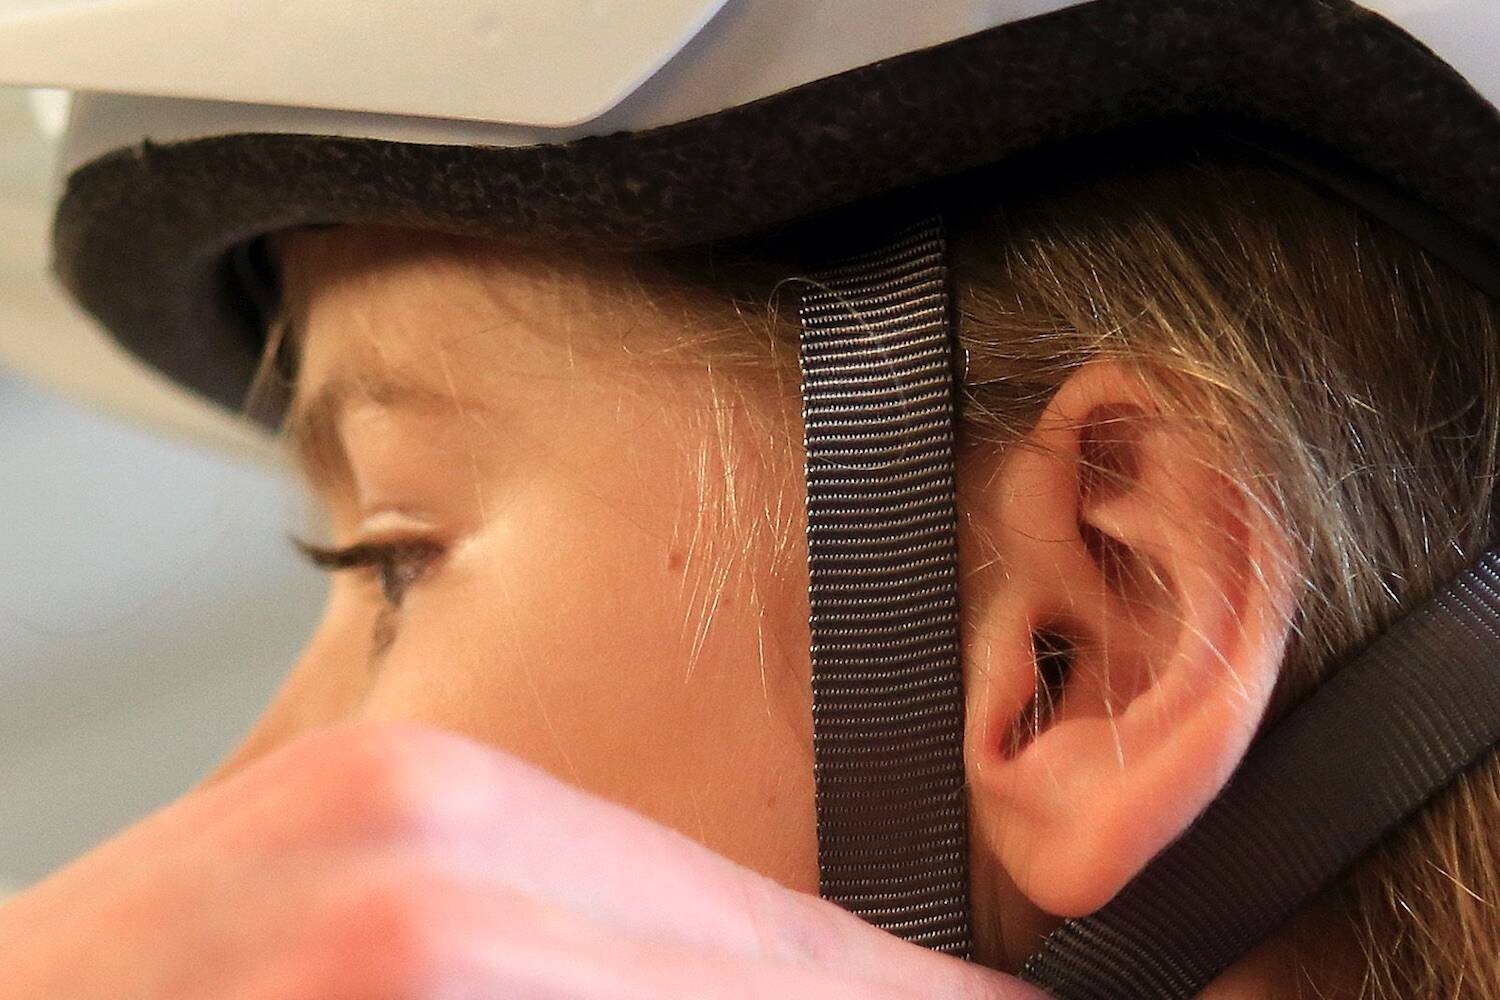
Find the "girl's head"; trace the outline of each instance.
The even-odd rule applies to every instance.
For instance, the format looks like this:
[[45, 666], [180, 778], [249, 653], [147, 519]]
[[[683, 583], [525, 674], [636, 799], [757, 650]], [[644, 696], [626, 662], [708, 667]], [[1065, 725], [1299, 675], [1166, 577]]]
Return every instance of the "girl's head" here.
[[[959, 455], [960, 556], [974, 898], [981, 955], [1012, 968], [1055, 922], [1101, 906], [1219, 792], [1257, 730], [1321, 680], [1328, 669], [1482, 550], [1490, 536], [1500, 377], [1493, 304], [1382, 226], [1262, 164], [1170, 148], [1097, 174], [1056, 156], [972, 183], [950, 214], [958, 333], [968, 354]], [[300, 361], [289, 432], [328, 518], [312, 558], [337, 569], [325, 620], [273, 705], [227, 769], [319, 723], [352, 716], [419, 718], [493, 742], [799, 889], [816, 890], [806, 583], [793, 266], [749, 245], [643, 258], [522, 253], [497, 243], [359, 227], [287, 232], [276, 243], [286, 284], [285, 335]], [[1489, 763], [1460, 780], [1402, 834], [1232, 973], [1244, 995], [1292, 995], [1293, 983], [1378, 996], [1489, 994], [1500, 878], [1482, 838], [1500, 805], [1500, 769]]]

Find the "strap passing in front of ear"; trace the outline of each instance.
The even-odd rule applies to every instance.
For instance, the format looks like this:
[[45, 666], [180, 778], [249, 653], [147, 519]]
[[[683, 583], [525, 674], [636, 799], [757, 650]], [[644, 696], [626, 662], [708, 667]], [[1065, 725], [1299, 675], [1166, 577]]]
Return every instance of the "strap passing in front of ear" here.
[[953, 437], [953, 386], [944, 239], [935, 219], [905, 230], [884, 245], [816, 275], [801, 308], [815, 766], [821, 894], [885, 930], [937, 950], [966, 957], [971, 951], [963, 741], [963, 699], [958, 643]]
[[1453, 582], [1389, 629], [1259, 740], [1225, 790], [1186, 833], [1153, 860], [1115, 899], [1091, 916], [1066, 922], [1027, 963], [1021, 976], [1061, 1000], [1170, 1000], [1195, 996], [1225, 968], [1290, 917], [1303, 902], [1337, 878], [1376, 842], [1500, 742], [1500, 548], [1481, 556]]

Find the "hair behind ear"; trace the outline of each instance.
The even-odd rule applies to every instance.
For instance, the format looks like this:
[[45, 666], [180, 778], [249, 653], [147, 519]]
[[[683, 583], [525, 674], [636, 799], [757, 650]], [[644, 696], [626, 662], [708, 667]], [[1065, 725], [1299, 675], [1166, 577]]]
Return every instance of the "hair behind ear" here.
[[[953, 236], [956, 297], [970, 374], [964, 433], [971, 463], [985, 464], [992, 451], [1023, 442], [1067, 376], [1092, 359], [1113, 358], [1146, 376], [1157, 399], [1223, 445], [1224, 473], [1283, 527], [1293, 556], [1295, 622], [1265, 718], [1274, 720], [1368, 640], [1487, 548], [1494, 538], [1500, 431], [1500, 307], [1398, 235], [1266, 164], [1187, 143], [1115, 144], [1106, 177], [1082, 149], [1060, 164], [1044, 160], [997, 190], [1026, 192], [990, 212], [972, 212], [970, 228]], [[1284, 995], [1323, 995], [1331, 940], [1355, 939], [1355, 987], [1373, 1000], [1426, 996], [1500, 996], [1500, 862], [1491, 829], [1500, 813], [1500, 759], [1491, 759], [1459, 779], [1329, 894], [1276, 937], [1293, 952]], [[961, 514], [987, 476], [960, 466]], [[970, 574], [980, 570], [993, 547], [975, 545], [965, 554]], [[989, 634], [975, 638], [976, 653], [1001, 641]], [[1042, 657], [1056, 676], [1058, 655]]]

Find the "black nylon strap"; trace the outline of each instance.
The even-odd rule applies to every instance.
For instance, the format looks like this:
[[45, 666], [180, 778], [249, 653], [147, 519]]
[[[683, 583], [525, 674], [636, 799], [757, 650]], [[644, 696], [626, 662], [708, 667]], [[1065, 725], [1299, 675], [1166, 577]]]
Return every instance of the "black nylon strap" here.
[[1387, 631], [1260, 740], [1226, 790], [1185, 834], [1160, 855], [1104, 909], [1063, 925], [1025, 966], [1021, 977], [1064, 1000], [1192, 997], [1228, 965], [1288, 918], [1305, 899], [1337, 877], [1373, 844], [1500, 741], [1500, 548], [1487, 553], [1438, 594]]
[[815, 764], [821, 894], [899, 937], [965, 958], [971, 951], [963, 745], [963, 705], [958, 640], [953, 450], [953, 396], [944, 246], [940, 223], [934, 220], [906, 229], [885, 245], [817, 275], [801, 306]]

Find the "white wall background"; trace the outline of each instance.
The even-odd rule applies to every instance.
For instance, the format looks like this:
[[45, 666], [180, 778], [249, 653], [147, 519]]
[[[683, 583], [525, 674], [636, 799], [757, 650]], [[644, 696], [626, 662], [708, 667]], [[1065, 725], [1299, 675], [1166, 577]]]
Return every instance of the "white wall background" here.
[[[322, 599], [322, 581], [296, 561], [285, 538], [304, 513], [295, 488], [252, 440], [208, 416], [194, 425], [190, 444], [163, 438], [124, 421], [141, 394], [111, 399], [110, 387], [126, 384], [111, 367], [91, 382], [75, 361], [95, 331], [67, 307], [45, 277], [45, 237], [52, 191], [48, 143], [33, 126], [25, 93], [0, 89], [0, 895], [29, 884], [123, 826], [173, 798], [213, 767], [254, 719], [310, 631]], [[91, 391], [117, 413], [112, 416], [71, 398]], [[57, 388], [47, 388], [16, 373], [16, 365], [45, 373]], [[153, 407], [184, 405], [165, 391]]]

